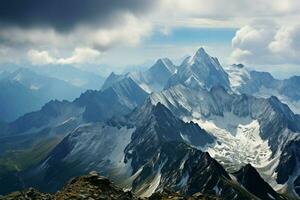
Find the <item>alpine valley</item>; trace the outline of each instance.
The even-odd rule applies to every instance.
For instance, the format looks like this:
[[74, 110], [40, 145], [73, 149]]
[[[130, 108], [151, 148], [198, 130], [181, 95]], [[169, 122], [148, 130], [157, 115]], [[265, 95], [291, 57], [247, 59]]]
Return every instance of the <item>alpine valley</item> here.
[[[99, 89], [86, 91], [74, 98], [59, 98], [68, 100], [51, 100], [40, 108], [34, 109], [12, 121], [0, 123], [0, 194], [7, 195], [0, 198], [7, 199], [25, 199], [33, 195], [37, 199], [199, 199], [249, 200], [254, 199], [269, 200], [300, 199], [300, 114], [300, 77], [295, 76], [284, 80], [277, 79], [267, 72], [252, 71], [242, 64], [238, 64], [222, 67], [217, 58], [211, 56], [201, 47], [194, 55], [187, 57], [178, 67], [168, 58], [159, 59], [147, 71], [134, 71], [123, 74], [111, 73]], [[12, 73], [2, 73], [1, 87], [23, 88], [25, 95], [29, 96], [37, 83], [30, 81], [31, 90], [24, 86], [25, 81], [20, 86], [10, 80], [22, 80], [18, 74], [29, 72], [22, 70]], [[74, 86], [60, 80], [70, 93], [70, 97], [78, 92]], [[59, 81], [52, 77], [48, 81]], [[45, 99], [58, 98], [49, 96]]]

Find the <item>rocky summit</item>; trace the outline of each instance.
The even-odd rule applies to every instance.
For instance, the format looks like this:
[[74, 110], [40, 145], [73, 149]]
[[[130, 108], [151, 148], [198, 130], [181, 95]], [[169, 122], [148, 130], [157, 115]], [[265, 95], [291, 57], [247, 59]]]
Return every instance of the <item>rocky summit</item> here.
[[130, 191], [126, 192], [122, 189], [118, 187], [113, 185], [111, 181], [105, 177], [99, 176], [95, 173], [90, 173], [89, 175], [77, 177], [72, 179], [59, 191], [54, 194], [42, 193], [32, 188], [22, 191], [18, 192], [14, 192], [6, 196], [0, 198], [2, 200], [24, 200], [32, 199], [40, 200], [38, 199], [49, 200], [62, 200], [66, 199], [79, 200], [83, 199], [90, 200], [133, 200], [137, 199]]
[[39, 191], [33, 188], [31, 188], [21, 191], [14, 192], [5, 196], [1, 196], [0, 200], [68, 200], [66, 199], [75, 200], [218, 200], [218, 198], [197, 193], [190, 197], [185, 197], [180, 194], [168, 189], [166, 189], [161, 192], [154, 193], [151, 197], [147, 198], [139, 198], [134, 194], [130, 191], [126, 191], [119, 187], [113, 184], [108, 178], [101, 176], [94, 172], [91, 172], [89, 175], [81, 176], [72, 179], [60, 190], [53, 194], [45, 193]]

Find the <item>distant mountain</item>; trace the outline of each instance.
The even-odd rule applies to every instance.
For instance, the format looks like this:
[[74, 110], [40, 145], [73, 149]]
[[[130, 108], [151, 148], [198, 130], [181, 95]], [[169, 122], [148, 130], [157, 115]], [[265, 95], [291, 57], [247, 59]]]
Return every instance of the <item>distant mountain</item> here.
[[233, 65], [226, 68], [227, 73], [228, 72], [232, 88], [235, 92], [239, 93], [243, 93], [256, 96], [261, 97], [267, 98], [271, 96], [275, 96], [285, 103], [289, 105], [290, 108], [296, 113], [300, 113], [300, 90], [299, 86], [300, 82], [300, 76], [294, 76], [283, 80], [275, 79], [270, 73], [266, 72], [251, 71], [242, 65], [240, 64], [238, 65]]
[[193, 57], [190, 57], [184, 60], [180, 67], [178, 67], [178, 71], [170, 78], [166, 87], [170, 87], [176, 85], [181, 84], [192, 87], [199, 87], [207, 89], [210, 89], [215, 86], [221, 86], [226, 89], [230, 89], [230, 85], [228, 75], [224, 70], [220, 64], [217, 58], [212, 57], [206, 53], [206, 51], [202, 48], [200, 48]]
[[162, 58], [164, 59], [158, 59], [154, 65], [145, 73], [145, 79], [146, 79], [148, 84], [153, 88], [154, 88], [154, 91], [158, 91], [163, 89], [163, 88], [167, 83], [167, 82], [172, 75], [177, 72], [177, 68], [172, 62], [172, 61], [167, 58]]
[[0, 132], [0, 136], [10, 137], [16, 135], [33, 134], [46, 129], [49, 131], [52, 129], [62, 125], [66, 125], [66, 123], [76, 122], [75, 124], [99, 121], [110, 118], [114, 116], [119, 116], [128, 113], [136, 107], [142, 105], [148, 94], [143, 90], [130, 78], [126, 78], [121, 81], [114, 84], [110, 87], [103, 91], [89, 90], [82, 94], [76, 99], [73, 102], [53, 100], [44, 105], [39, 111], [32, 112], [25, 115], [10, 123], [4, 124], [5, 128]]
[[31, 90], [16, 82], [12, 81], [0, 80], [0, 91], [1, 89], [0, 98], [0, 103], [1, 101], [0, 110], [0, 120], [3, 121], [9, 121], [13, 120], [22, 115], [33, 110], [35, 110], [39, 108], [39, 106], [43, 104], [42, 100], [38, 98], [38, 94], [37, 96], [34, 91]]
[[81, 107], [85, 107], [85, 110], [83, 114], [83, 118], [87, 121], [97, 121], [110, 118], [116, 115], [121, 115], [129, 113], [131, 110], [140, 105], [142, 105], [148, 94], [144, 90], [140, 88], [138, 84], [130, 78], [125, 78], [120, 81], [113, 84], [109, 87], [104, 90], [100, 91], [88, 91], [82, 94], [79, 98], [73, 102]]
[[71, 65], [46, 65], [42, 66], [33, 66], [29, 68], [37, 73], [50, 77], [62, 80], [72, 85], [83, 89], [84, 90], [90, 89], [91, 90], [98, 90], [102, 87], [105, 78], [101, 76], [94, 73], [82, 70]]
[[9, 72], [5, 71], [1, 73], [0, 78], [0, 87], [1, 91], [0, 98], [1, 105], [0, 106], [0, 120], [5, 121], [12, 121], [26, 113], [40, 109], [44, 104], [52, 99], [64, 100], [63, 99], [71, 100], [80, 95], [82, 89], [76, 87], [71, 85], [64, 81], [40, 75], [33, 72], [28, 69], [21, 68], [13, 72]]
[[130, 78], [136, 82], [142, 89], [149, 93], [153, 91], [161, 91], [165, 86], [169, 78], [176, 72], [177, 68], [172, 62], [172, 61], [167, 58], [161, 58], [163, 59], [158, 59], [154, 65], [147, 70], [143, 72], [137, 72], [139, 71], [131, 72], [130, 72], [124, 75], [116, 75], [116, 74], [112, 72], [106, 80], [103, 85], [102, 89], [106, 89], [108, 87], [113, 83], [119, 81], [124, 78]]
[[106, 79], [101, 89], [104, 90], [108, 88], [114, 84], [115, 83], [121, 81], [121, 80], [126, 78], [126, 76], [125, 75], [121, 75], [115, 74], [113, 71]]

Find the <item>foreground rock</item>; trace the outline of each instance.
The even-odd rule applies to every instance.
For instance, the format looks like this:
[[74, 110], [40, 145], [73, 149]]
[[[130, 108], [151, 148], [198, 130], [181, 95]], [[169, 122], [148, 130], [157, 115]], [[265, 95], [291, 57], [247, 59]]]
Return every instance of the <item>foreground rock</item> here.
[[0, 200], [64, 200], [68, 199], [77, 200], [137, 200], [180, 200], [178, 199], [187, 200], [217, 200], [218, 198], [208, 196], [197, 193], [191, 197], [184, 197], [179, 194], [174, 192], [170, 190], [166, 190], [160, 193], [154, 193], [151, 197], [143, 199], [136, 197], [132, 192], [124, 190], [116, 186], [108, 179], [104, 177], [99, 176], [95, 173], [91, 173], [90, 175], [84, 176], [74, 178], [59, 191], [54, 194], [43, 193], [36, 190], [32, 188], [22, 191], [14, 192], [6, 196], [0, 197]]
[[77, 177], [71, 180], [66, 186], [62, 188], [62, 190], [54, 194], [48, 194], [42, 193], [36, 190], [31, 188], [27, 190], [19, 192], [15, 192], [3, 197], [0, 197], [1, 200], [26, 200], [30, 199], [35, 200], [33, 199], [40, 200], [62, 200], [66, 199], [79, 200], [84, 199], [93, 200], [133, 200], [138, 199], [130, 192], [124, 192], [121, 188], [114, 186], [110, 180], [104, 177], [100, 176], [96, 174], [91, 174], [86, 176]]

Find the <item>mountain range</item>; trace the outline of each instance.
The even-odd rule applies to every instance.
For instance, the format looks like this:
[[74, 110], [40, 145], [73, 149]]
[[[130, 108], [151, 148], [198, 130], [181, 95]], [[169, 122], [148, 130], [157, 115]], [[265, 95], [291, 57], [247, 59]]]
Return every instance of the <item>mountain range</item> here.
[[[2, 145], [0, 151], [0, 192], [4, 194], [27, 187], [34, 187], [42, 191], [55, 192], [65, 184], [72, 177], [95, 171], [110, 178], [118, 185], [133, 192], [137, 196], [146, 198], [156, 194], [163, 194], [168, 190], [188, 197], [199, 193], [223, 199], [280, 199], [299, 198], [300, 174], [298, 169], [299, 151], [300, 116], [296, 112], [297, 104], [290, 104], [297, 101], [299, 90], [297, 86], [298, 78], [294, 77], [286, 80], [277, 80], [267, 73], [252, 71], [240, 64], [230, 66], [223, 68], [217, 58], [212, 57], [201, 47], [194, 55], [184, 60], [182, 64], [176, 66], [167, 58], [160, 59], [148, 70], [141, 72], [131, 72], [119, 75], [111, 73], [100, 90], [88, 90], [72, 101], [51, 101], [37, 111], [28, 113], [14, 121], [1, 124], [0, 141]], [[31, 154], [41, 144], [47, 144], [38, 158], [24, 164], [24, 157]]]
[[241, 63], [237, 65], [232, 65], [225, 68], [227, 70], [232, 89], [237, 93], [243, 93], [259, 97], [267, 98], [268, 97], [275, 96], [283, 102], [287, 104], [295, 113], [300, 113], [300, 91], [299, 93], [300, 76], [293, 76], [287, 79], [282, 80], [276, 79], [268, 72], [264, 72], [252, 71], [246, 68]]
[[[51, 100], [72, 100], [79, 96], [81, 93], [86, 91], [86, 89], [94, 89], [79, 86], [71, 84], [70, 81], [65, 81], [60, 78], [56, 78], [53, 76], [44, 75], [45, 73], [44, 71], [43, 74], [35, 72], [28, 68], [19, 68], [12, 72], [6, 71], [0, 72], [0, 87], [1, 91], [0, 98], [1, 103], [0, 108], [0, 121], [10, 122], [27, 113], [30, 112], [39, 110], [43, 105]], [[73, 73], [63, 72], [56, 70], [63, 76], [65, 76], [61, 74], [69, 74], [68, 76]], [[100, 89], [102, 85], [98, 85], [98, 89]]]

